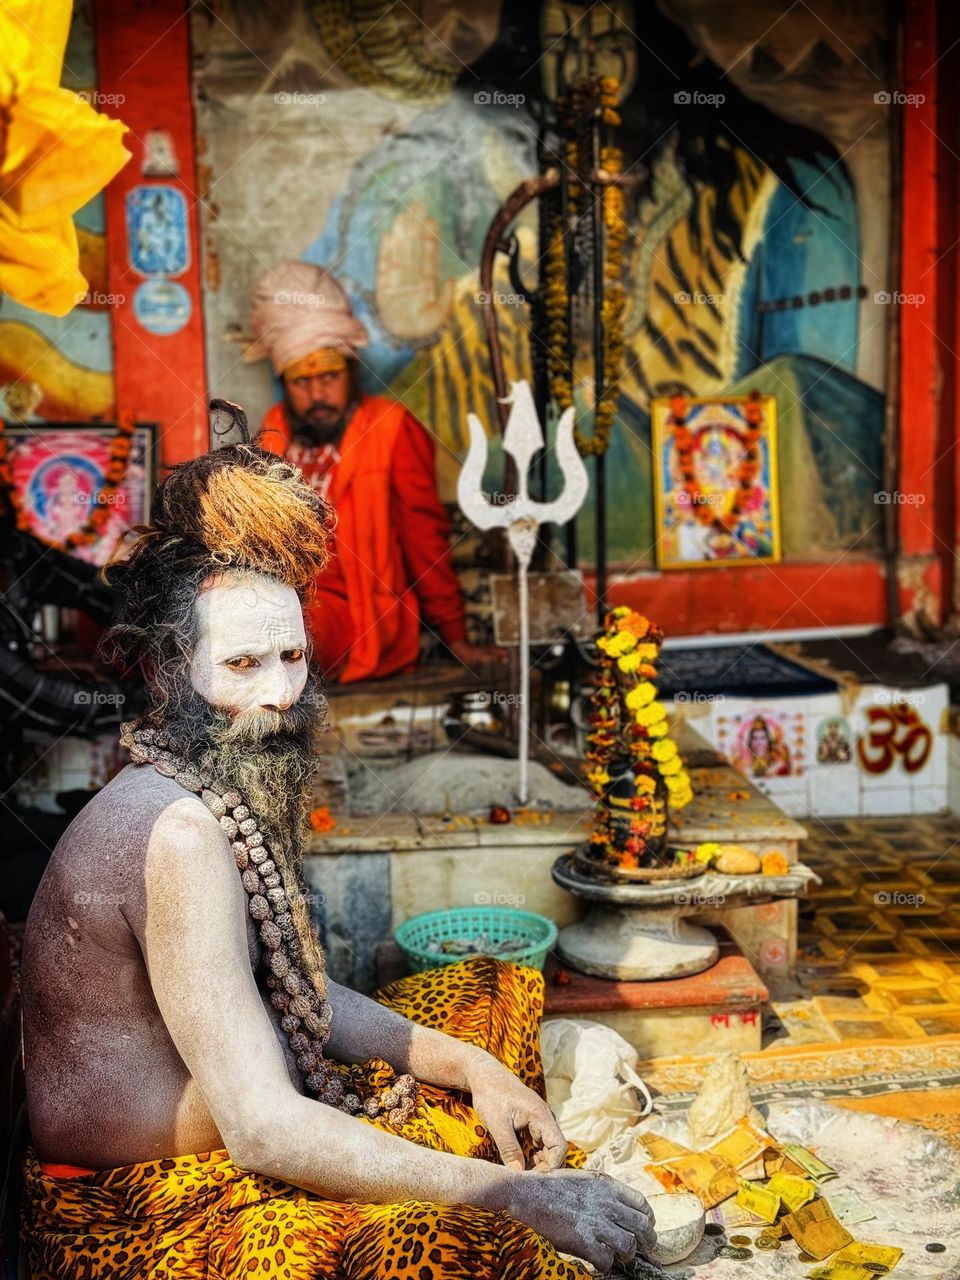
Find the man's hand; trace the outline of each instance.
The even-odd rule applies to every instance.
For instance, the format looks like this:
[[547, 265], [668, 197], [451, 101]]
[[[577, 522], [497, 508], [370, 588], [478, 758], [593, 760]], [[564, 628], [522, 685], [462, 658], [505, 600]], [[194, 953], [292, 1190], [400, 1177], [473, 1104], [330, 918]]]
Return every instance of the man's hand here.
[[505, 649], [492, 645], [473, 644], [467, 641], [453, 641], [447, 646], [453, 656], [466, 668], [474, 674], [483, 676], [492, 669], [505, 666], [508, 655]]
[[507, 1213], [525, 1223], [554, 1244], [558, 1250], [585, 1259], [602, 1272], [608, 1271], [616, 1258], [626, 1262], [639, 1251], [648, 1253], [656, 1242], [653, 1215], [644, 1196], [625, 1184], [597, 1171], [564, 1169], [546, 1173], [532, 1172], [516, 1180]]
[[495, 1059], [490, 1058], [471, 1071], [469, 1085], [474, 1109], [496, 1143], [502, 1161], [505, 1166], [521, 1170], [525, 1168], [524, 1156], [518, 1139], [518, 1133], [525, 1130], [536, 1149], [533, 1158], [533, 1167], [544, 1172], [561, 1167], [568, 1145], [547, 1103]]

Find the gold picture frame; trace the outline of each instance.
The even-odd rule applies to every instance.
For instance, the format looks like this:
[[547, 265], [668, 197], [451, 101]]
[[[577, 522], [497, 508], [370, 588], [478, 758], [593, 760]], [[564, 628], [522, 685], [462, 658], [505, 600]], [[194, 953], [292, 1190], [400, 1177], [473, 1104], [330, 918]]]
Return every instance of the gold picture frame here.
[[[726, 567], [781, 561], [781, 542], [777, 455], [776, 397], [755, 395], [655, 398], [652, 403], [652, 430], [657, 566], [663, 570]], [[752, 471], [750, 487], [743, 485], [744, 469]]]

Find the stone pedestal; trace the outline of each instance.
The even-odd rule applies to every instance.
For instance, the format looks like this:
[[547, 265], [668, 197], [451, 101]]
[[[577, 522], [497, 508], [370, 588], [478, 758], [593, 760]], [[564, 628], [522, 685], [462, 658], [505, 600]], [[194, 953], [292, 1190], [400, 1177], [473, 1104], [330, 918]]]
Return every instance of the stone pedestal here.
[[686, 908], [675, 906], [638, 910], [617, 905], [594, 903], [582, 921], [563, 929], [558, 947], [560, 958], [583, 974], [629, 981], [678, 977], [701, 972], [714, 964], [718, 955], [718, 945], [715, 937], [708, 929], [689, 924], [682, 918]]
[[586, 918], [561, 930], [557, 949], [562, 959], [583, 974], [626, 981], [674, 978], [701, 972], [715, 963], [718, 953], [717, 940], [708, 929], [688, 923], [684, 917], [700, 910], [802, 896], [819, 880], [815, 873], [801, 864], [794, 864], [786, 874], [778, 876], [751, 875], [731, 876], [708, 872], [690, 879], [662, 880], [650, 883], [604, 881], [579, 870], [572, 854], [564, 854], [553, 863], [552, 876], [557, 884], [590, 903]]

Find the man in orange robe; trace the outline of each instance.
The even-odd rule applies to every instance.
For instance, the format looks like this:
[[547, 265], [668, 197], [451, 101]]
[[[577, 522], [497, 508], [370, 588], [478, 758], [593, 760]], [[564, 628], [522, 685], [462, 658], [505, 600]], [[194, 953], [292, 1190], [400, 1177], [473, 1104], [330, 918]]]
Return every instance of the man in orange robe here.
[[365, 328], [353, 314], [346, 293], [332, 275], [315, 265], [287, 260], [266, 272], [253, 289], [251, 318], [254, 340], [246, 359], [270, 358], [284, 385], [285, 397], [266, 414], [258, 444], [298, 465], [309, 483], [335, 508], [337, 519], [331, 563], [318, 578], [306, 614], [318, 663], [328, 678], [345, 682], [382, 677], [413, 668], [419, 655], [421, 622], [466, 666], [473, 667], [491, 658], [491, 650], [467, 642], [462, 598], [450, 558], [449, 522], [436, 491], [434, 440], [402, 403], [360, 392], [357, 379], [358, 353], [369, 342]]

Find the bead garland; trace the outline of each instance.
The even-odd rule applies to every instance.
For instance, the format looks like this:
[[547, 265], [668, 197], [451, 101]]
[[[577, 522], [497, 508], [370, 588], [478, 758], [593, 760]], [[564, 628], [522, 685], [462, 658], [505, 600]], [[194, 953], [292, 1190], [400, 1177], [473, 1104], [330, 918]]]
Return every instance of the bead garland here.
[[418, 1083], [411, 1074], [398, 1075], [391, 1087], [364, 1100], [346, 1089], [339, 1073], [322, 1052], [330, 1033], [332, 1013], [322, 976], [317, 984], [305, 975], [301, 964], [302, 948], [278, 863], [285, 866], [281, 849], [265, 839], [239, 789], [221, 790], [183, 758], [175, 754], [162, 731], [126, 723], [121, 727], [121, 741], [136, 765], [151, 764], [159, 773], [200, 797], [229, 839], [247, 896], [249, 915], [257, 923], [263, 947], [271, 1005], [282, 1015], [280, 1023], [306, 1087], [318, 1100], [352, 1115], [362, 1114], [371, 1119], [382, 1116], [394, 1127], [402, 1126], [415, 1110], [418, 1098]]
[[[603, 77], [578, 81], [565, 91], [558, 104], [560, 161], [570, 176], [567, 199], [571, 233], [565, 234], [563, 215], [556, 201], [548, 214], [544, 263], [547, 364], [551, 395], [561, 411], [573, 405], [573, 371], [566, 357], [573, 339], [568, 330], [569, 292], [568, 237], [575, 237], [591, 199], [599, 200], [603, 233], [603, 266], [602, 297], [593, 300], [602, 311], [602, 385], [596, 388], [592, 431], [589, 436], [575, 423], [574, 438], [581, 456], [603, 456], [610, 444], [622, 371], [626, 293], [623, 281], [625, 250], [628, 237], [623, 188], [608, 182], [595, 191], [585, 182], [592, 163], [592, 129], [595, 118], [609, 130], [621, 124], [619, 101], [620, 83], [613, 77]], [[623, 173], [623, 150], [609, 141], [600, 147], [599, 168], [614, 179]]]

